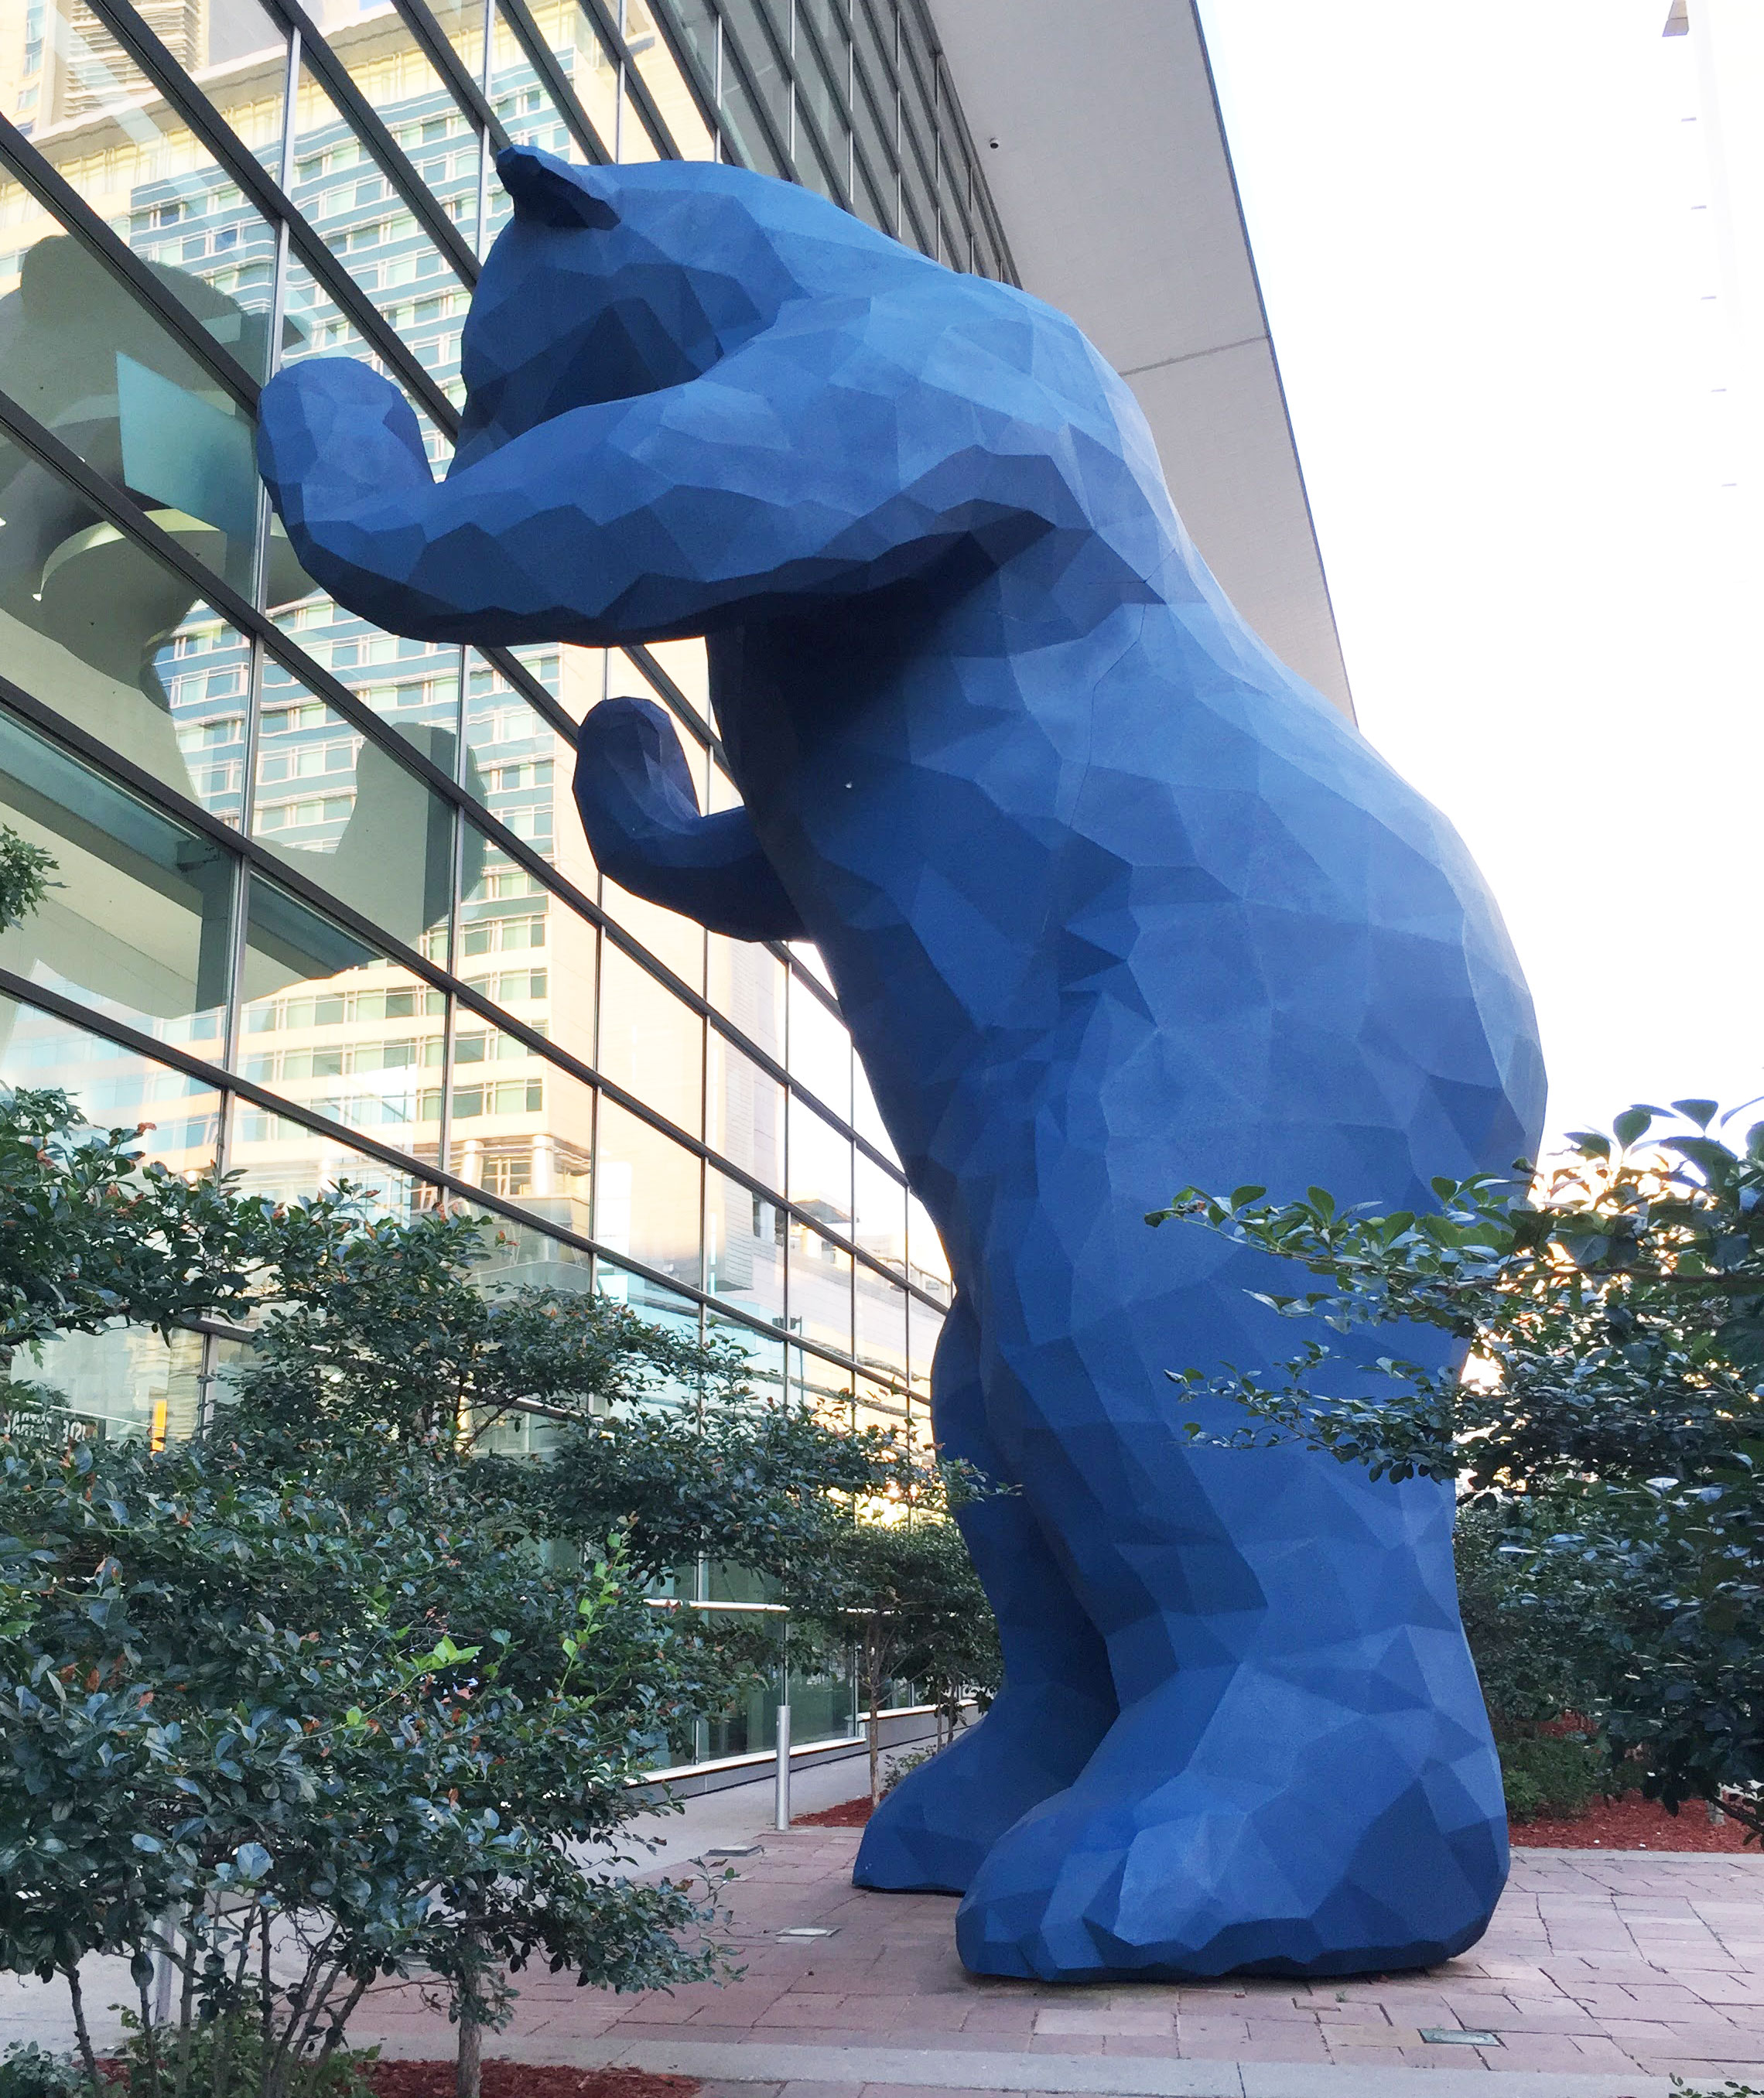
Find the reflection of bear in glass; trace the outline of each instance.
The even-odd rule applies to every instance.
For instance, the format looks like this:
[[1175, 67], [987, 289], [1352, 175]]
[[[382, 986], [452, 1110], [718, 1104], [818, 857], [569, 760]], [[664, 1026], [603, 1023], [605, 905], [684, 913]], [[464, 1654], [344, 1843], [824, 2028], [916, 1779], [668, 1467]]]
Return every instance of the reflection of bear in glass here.
[[402, 398], [359, 364], [307, 362], [267, 389], [259, 458], [302, 561], [340, 600], [386, 626], [435, 639], [612, 643], [707, 634], [715, 708], [744, 810], [700, 819], [673, 732], [651, 704], [609, 701], [583, 724], [577, 797], [596, 855], [621, 884], [731, 933], [818, 941], [909, 1178], [941, 1230], [958, 1289], [933, 1372], [933, 1415], [944, 1448], [1021, 1487], [963, 1516], [1005, 1642], [1008, 1687], [981, 1723], [892, 1793], [866, 1833], [859, 1882], [963, 1890], [958, 1942], [976, 1971], [1062, 1977], [1344, 1973], [1435, 1962], [1476, 1940], [1503, 1885], [1507, 1854], [1499, 1771], [1455, 1604], [1448, 1490], [1383, 1483], [1314, 1453], [1197, 1448], [1179, 1433], [1167, 1368], [1282, 1360], [1293, 1341], [1250, 1296], [1264, 1271], [1198, 1232], [1150, 1233], [1142, 1217], [1187, 1183], [1424, 1205], [1429, 1175], [1504, 1168], [1538, 1136], [1543, 1086], [1529, 1003], [1499, 920], [1459, 842], [1335, 712], [1274, 661], [1231, 612], [1181, 529], [1133, 398], [1068, 321], [1024, 294], [928, 263], [802, 191], [721, 166], [573, 169], [519, 149], [498, 164], [517, 207], [486, 268], [465, 336], [466, 429], [450, 477], [434, 486]]

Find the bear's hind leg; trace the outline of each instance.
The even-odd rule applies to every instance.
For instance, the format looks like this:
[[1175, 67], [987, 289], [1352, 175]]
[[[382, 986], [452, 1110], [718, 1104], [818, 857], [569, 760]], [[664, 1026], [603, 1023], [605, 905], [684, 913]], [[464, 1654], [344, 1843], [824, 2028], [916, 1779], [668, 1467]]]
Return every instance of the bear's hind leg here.
[[[1004, 1688], [983, 1718], [887, 1794], [867, 1826], [853, 1872], [854, 1884], [871, 1889], [964, 1893], [996, 1839], [1023, 1815], [1072, 1784], [1116, 1718], [1117, 1710], [1105, 1646], [1060, 1570], [1024, 1495], [1006, 1492], [969, 1504], [957, 1517], [998, 1620], [1005, 1666]], [[972, 1464], [995, 1481], [1009, 1477], [985, 1427], [974, 1320], [959, 1301], [950, 1312], [937, 1349], [932, 1376], [932, 1422], [941, 1455]]]

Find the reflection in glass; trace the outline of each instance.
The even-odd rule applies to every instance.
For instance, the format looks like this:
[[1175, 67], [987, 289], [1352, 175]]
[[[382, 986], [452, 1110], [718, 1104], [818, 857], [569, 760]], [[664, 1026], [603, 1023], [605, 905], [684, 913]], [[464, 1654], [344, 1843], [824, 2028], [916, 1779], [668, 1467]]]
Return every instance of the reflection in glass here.
[[695, 1288], [701, 1287], [700, 1250], [702, 1209], [701, 1168], [699, 1157], [603, 1096], [599, 1104], [594, 1238], [614, 1253], [623, 1253]]
[[[116, 219], [117, 189], [131, 187], [138, 173], [190, 171], [199, 195], [211, 162], [88, 5], [40, 6], [37, 0], [8, 0], [0, 12], [0, 32], [8, 48], [0, 79], [0, 111], [51, 156], [103, 217]], [[209, 0], [209, 4], [156, 12], [155, 27], [178, 64], [200, 86], [244, 144], [274, 174], [279, 164], [286, 57], [285, 37], [257, 0]], [[160, 227], [182, 224], [175, 212]]]
[[851, 1258], [842, 1248], [811, 1227], [792, 1218], [788, 1228], [788, 1331], [849, 1354], [853, 1351]]
[[780, 1202], [712, 1169], [706, 1169], [705, 1264], [707, 1292], [766, 1323], [782, 1326], [784, 1310], [784, 1279], [787, 1213]]
[[455, 1005], [449, 1167], [457, 1178], [524, 1207], [552, 1225], [589, 1236], [595, 1100], [590, 1087], [555, 1064], [518, 1036], [489, 1023], [468, 1007]]
[[0, 712], [0, 819], [55, 856], [57, 883], [32, 915], [0, 936], [0, 963], [20, 977], [54, 989], [162, 1039], [217, 1049], [228, 977], [233, 859], [218, 844], [160, 814]]
[[[625, 45], [655, 104], [679, 157], [688, 160], [715, 159], [715, 143], [699, 108], [657, 26], [649, 0], [625, 0], [623, 28]], [[627, 112], [627, 124], [633, 121], [632, 113]], [[633, 157], [627, 150], [621, 157]]]
[[[453, 889], [454, 819], [451, 807], [394, 758], [279, 666], [266, 664], [257, 760], [252, 834], [335, 896], [406, 946], [425, 944], [444, 962]], [[453, 769], [452, 736], [445, 729], [411, 729], [410, 740], [427, 738], [431, 760], [445, 772]]]
[[[10, 1086], [54, 1087], [66, 1091], [85, 1119], [99, 1128], [143, 1126], [135, 1146], [144, 1162], [156, 1162], [182, 1175], [212, 1170], [219, 1135], [220, 1096], [214, 1088], [35, 1007], [0, 998], [0, 1082]], [[143, 1434], [158, 1443], [190, 1434], [197, 1420], [202, 1345], [200, 1335], [180, 1332], [166, 1342], [147, 1329], [116, 1327], [95, 1334], [58, 1336], [12, 1363], [20, 1377], [59, 1394], [76, 1429], [106, 1436]]]
[[946, 1304], [951, 1294], [950, 1270], [938, 1234], [922, 1203], [909, 1192], [907, 1197], [907, 1279], [916, 1288]]
[[783, 1086], [713, 1029], [708, 1032], [709, 1070], [707, 1140], [711, 1148], [771, 1188], [783, 1187], [786, 1108]]
[[682, 1130], [696, 1138], [703, 1130], [703, 1021], [636, 962], [608, 941], [603, 948], [598, 1067], [603, 1076], [651, 1106]]
[[842, 1025], [797, 972], [792, 968], [789, 989], [789, 1068], [792, 1077], [801, 1082], [823, 1107], [842, 1120], [849, 1120], [852, 1111], [851, 1064], [853, 1060], [849, 1037]]
[[[358, 9], [353, 0], [327, 0], [316, 11], [328, 46], [413, 163], [419, 177], [470, 244], [476, 232], [480, 169], [479, 134], [453, 101], [442, 81], [394, 7], [384, 3]], [[294, 176], [297, 195], [321, 179], [327, 185], [305, 208], [329, 237], [328, 219], [351, 211], [362, 199], [337, 195], [335, 178], [347, 168], [358, 169], [358, 182], [374, 178], [379, 171], [366, 154], [341, 160], [338, 152], [349, 134], [338, 129], [330, 100], [309, 93], [304, 75], [296, 116]]]
[[360, 1130], [432, 1164], [438, 1160], [445, 1000], [442, 994], [262, 878], [251, 878], [238, 1065], [242, 1075], [328, 1121]]
[[[210, 612], [185, 577], [108, 523], [77, 491], [29, 454], [0, 437], [0, 651], [6, 674], [90, 737], [235, 827], [243, 810], [243, 767], [252, 652], [244, 635]], [[188, 537], [221, 535], [187, 518]]]
[[410, 1170], [384, 1162], [335, 1138], [235, 1095], [232, 1099], [228, 1155], [230, 1165], [239, 1171], [242, 1192], [266, 1195], [280, 1202], [293, 1202], [349, 1185], [366, 1215], [408, 1222], [433, 1207], [436, 1189]]
[[832, 1126], [792, 1091], [788, 1099], [788, 1190], [792, 1205], [806, 1212], [818, 1224], [849, 1239], [853, 1229], [853, 1148], [849, 1138]]
[[[450, 777], [453, 777], [459, 731], [460, 651], [455, 647], [436, 646], [384, 633], [353, 615], [314, 586], [289, 554], [291, 592], [270, 599], [270, 616], [300, 647]], [[265, 705], [278, 704], [283, 689], [292, 686], [292, 675], [271, 658], [265, 666]]]

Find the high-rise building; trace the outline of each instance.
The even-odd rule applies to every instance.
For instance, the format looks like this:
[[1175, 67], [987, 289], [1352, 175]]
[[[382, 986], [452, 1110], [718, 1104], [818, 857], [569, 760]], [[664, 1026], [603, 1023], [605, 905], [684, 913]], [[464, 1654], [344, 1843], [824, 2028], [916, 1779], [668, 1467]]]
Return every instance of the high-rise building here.
[[[255, 479], [252, 428], [258, 388], [279, 365], [319, 353], [364, 357], [404, 388], [439, 464], [459, 427], [460, 333], [480, 259], [509, 212], [490, 156], [512, 140], [581, 161], [717, 156], [801, 182], [952, 268], [1016, 280], [1071, 308], [1139, 386], [1201, 547], [1274, 646], [1345, 704], [1338, 651], [1192, 12], [1099, 3], [1083, 20], [1035, 0], [397, 0], [0, 1], [0, 819], [55, 854], [59, 887], [0, 943], [0, 1079], [65, 1086], [99, 1121], [151, 1123], [151, 1153], [179, 1170], [217, 1164], [283, 1197], [349, 1179], [394, 1215], [447, 1199], [477, 1205], [502, 1225], [490, 1271], [615, 1294], [650, 1317], [739, 1339], [763, 1389], [814, 1394], [858, 1420], [922, 1420], [949, 1279], [935, 1232], [905, 1183], [813, 950], [735, 944], [622, 893], [594, 867], [568, 793], [574, 722], [608, 692], [651, 695], [675, 717], [707, 808], [731, 805], [697, 643], [624, 651], [438, 648], [382, 633], [337, 606], [302, 573]], [[66, 1340], [42, 1369], [95, 1431], [175, 1433], [198, 1416], [238, 1341], [222, 1331]]]

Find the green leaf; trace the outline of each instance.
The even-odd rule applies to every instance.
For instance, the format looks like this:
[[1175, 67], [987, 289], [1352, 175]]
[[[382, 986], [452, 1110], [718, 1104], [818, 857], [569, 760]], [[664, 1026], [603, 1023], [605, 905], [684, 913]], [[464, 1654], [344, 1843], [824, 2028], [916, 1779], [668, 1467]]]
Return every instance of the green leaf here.
[[1674, 1100], [1671, 1104], [1673, 1110], [1705, 1130], [1719, 1111], [1719, 1102], [1702, 1098]]
[[1619, 1145], [1627, 1150], [1650, 1128], [1661, 1111], [1644, 1104], [1636, 1104], [1614, 1117], [1613, 1127]]

